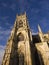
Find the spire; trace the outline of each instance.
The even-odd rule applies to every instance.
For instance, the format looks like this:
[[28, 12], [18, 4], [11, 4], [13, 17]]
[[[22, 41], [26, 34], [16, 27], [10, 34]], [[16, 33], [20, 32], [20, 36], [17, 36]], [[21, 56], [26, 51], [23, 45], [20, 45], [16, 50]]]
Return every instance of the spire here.
[[42, 31], [39, 24], [38, 25], [38, 31], [41, 32], [42, 32]]

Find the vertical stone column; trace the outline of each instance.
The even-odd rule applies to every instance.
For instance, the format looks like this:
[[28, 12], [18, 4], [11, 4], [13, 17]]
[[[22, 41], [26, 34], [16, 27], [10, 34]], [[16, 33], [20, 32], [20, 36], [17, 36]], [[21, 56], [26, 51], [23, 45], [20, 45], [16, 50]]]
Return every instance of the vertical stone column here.
[[10, 58], [10, 54], [12, 49], [12, 41], [10, 41], [12, 40], [8, 41], [7, 46], [5, 52], [2, 63], [2, 65], [9, 65]]
[[26, 41], [25, 46], [25, 64], [23, 65], [32, 65], [31, 57], [31, 53], [30, 48], [29, 41]]
[[19, 60], [19, 65], [24, 65], [24, 56], [25, 50], [25, 46], [23, 41], [22, 41], [18, 43], [18, 48]]

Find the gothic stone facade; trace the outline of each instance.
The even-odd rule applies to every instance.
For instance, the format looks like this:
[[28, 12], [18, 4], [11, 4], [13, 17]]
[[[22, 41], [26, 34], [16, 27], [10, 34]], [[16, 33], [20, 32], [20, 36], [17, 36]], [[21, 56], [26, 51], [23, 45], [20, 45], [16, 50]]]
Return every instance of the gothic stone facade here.
[[32, 35], [31, 31], [30, 30], [27, 18], [26, 13], [25, 14], [17, 15], [16, 18], [14, 26], [11, 32], [11, 34], [8, 40], [5, 51], [2, 63], [2, 65], [49, 65], [49, 34], [47, 33], [48, 34], [43, 34], [39, 25], [38, 24], [38, 29], [39, 31], [37, 35]]

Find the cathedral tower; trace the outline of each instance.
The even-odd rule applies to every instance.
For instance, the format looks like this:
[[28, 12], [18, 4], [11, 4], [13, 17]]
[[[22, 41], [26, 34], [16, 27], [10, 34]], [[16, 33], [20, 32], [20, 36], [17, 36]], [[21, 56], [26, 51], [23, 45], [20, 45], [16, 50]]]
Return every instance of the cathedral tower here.
[[16, 16], [16, 20], [13, 28], [11, 32], [11, 34], [7, 43], [5, 52], [3, 60], [2, 65], [32, 65], [31, 55], [30, 46], [30, 45], [32, 41], [32, 36], [29, 28], [28, 21], [26, 16], [26, 12], [25, 14], [22, 15], [22, 13], [19, 17], [19, 15]]

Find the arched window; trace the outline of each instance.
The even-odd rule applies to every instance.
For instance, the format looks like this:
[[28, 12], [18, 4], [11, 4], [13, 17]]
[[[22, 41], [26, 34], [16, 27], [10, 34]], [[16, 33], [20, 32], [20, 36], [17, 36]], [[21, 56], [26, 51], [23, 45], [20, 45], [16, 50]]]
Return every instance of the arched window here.
[[19, 27], [23, 27], [23, 23], [21, 19], [19, 22]]
[[21, 33], [19, 33], [17, 37], [17, 40], [20, 41], [24, 41], [24, 35]]

